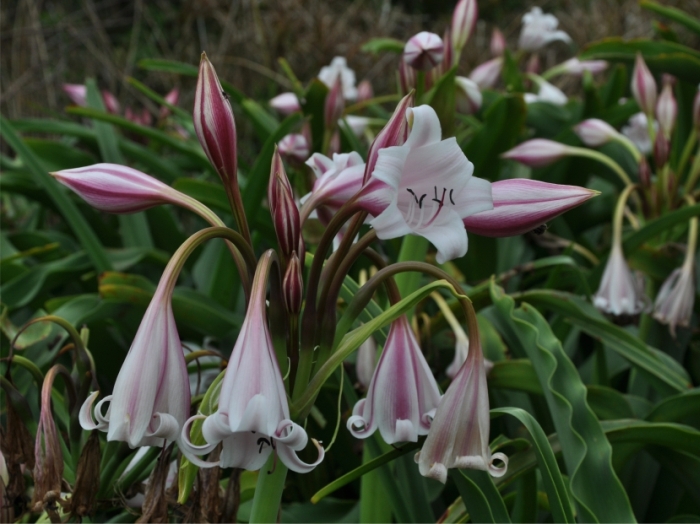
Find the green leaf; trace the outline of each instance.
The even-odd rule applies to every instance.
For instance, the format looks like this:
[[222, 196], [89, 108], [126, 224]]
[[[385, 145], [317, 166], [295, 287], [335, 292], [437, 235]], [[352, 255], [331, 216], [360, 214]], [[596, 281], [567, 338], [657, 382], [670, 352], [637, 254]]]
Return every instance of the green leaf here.
[[564, 352], [559, 341], [554, 335], [548, 322], [528, 303], [516, 309], [514, 300], [503, 293], [502, 289], [492, 284], [491, 295], [496, 309], [501, 316], [518, 334], [540, 380], [562, 447], [562, 452], [570, 479], [571, 492], [581, 520], [607, 522], [636, 522], [629, 500], [612, 466], [612, 449], [601, 426], [586, 401], [586, 390], [575, 367]]
[[475, 470], [463, 470], [451, 469], [448, 476], [454, 481], [469, 513], [472, 522], [487, 523], [511, 523], [510, 518], [502, 499], [491, 478], [487, 472]]
[[487, 379], [490, 388], [509, 389], [521, 391], [536, 394], [543, 394], [539, 381], [531, 363], [528, 359], [514, 359], [494, 363], [494, 366], [488, 374]]
[[668, 212], [658, 218], [649, 221], [640, 229], [626, 238], [623, 242], [623, 249], [626, 254], [629, 254], [650, 239], [668, 230], [677, 224], [687, 222], [691, 217], [700, 216], [700, 203], [695, 205], [683, 207], [674, 211]]
[[662, 5], [650, 0], [640, 0], [640, 6], [646, 9], [666, 17], [684, 26], [699, 35], [700, 35], [700, 20], [681, 10], [673, 7]]
[[405, 46], [405, 42], [394, 38], [372, 38], [361, 46], [361, 51], [373, 54], [378, 54], [384, 52], [390, 52], [400, 54], [402, 54]]
[[454, 136], [455, 128], [456, 98], [456, 65], [440, 78], [429, 92], [424, 95], [424, 103], [428, 104], [435, 109], [440, 121], [443, 139]]
[[313, 79], [307, 88], [302, 103], [302, 110], [304, 115], [309, 118], [309, 123], [311, 128], [312, 144], [311, 152], [322, 152], [322, 147], [325, 129], [324, 116], [325, 100], [329, 90], [327, 86], [318, 79]]
[[224, 189], [220, 183], [215, 183], [189, 178], [178, 178], [173, 184], [173, 188], [186, 194], [194, 198], [212, 209], [231, 214], [231, 209]]

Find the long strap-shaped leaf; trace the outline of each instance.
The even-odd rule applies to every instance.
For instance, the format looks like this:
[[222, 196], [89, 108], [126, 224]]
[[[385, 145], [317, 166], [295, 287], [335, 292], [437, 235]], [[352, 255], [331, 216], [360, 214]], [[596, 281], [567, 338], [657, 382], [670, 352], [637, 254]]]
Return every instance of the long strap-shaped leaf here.
[[569, 473], [571, 492], [578, 510], [578, 520], [585, 522], [635, 522], [636, 520], [626, 493], [612, 466], [612, 449], [599, 422], [586, 402], [586, 389], [576, 369], [561, 347], [560, 341], [554, 336], [548, 323], [537, 310], [526, 303], [516, 310], [514, 300], [505, 294], [501, 288], [492, 285], [491, 296], [498, 312], [504, 320], [510, 323], [521, 339], [541, 383], [562, 447], [562, 454]]

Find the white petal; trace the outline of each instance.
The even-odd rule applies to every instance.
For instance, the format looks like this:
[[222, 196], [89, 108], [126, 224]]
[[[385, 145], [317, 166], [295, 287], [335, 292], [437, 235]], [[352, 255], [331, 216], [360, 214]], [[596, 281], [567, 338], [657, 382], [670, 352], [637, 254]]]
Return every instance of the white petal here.
[[405, 163], [410, 151], [406, 146], [394, 146], [378, 150], [378, 159], [371, 176], [383, 182], [395, 190], [398, 190], [403, 175]]
[[462, 191], [454, 196], [455, 205], [453, 208], [462, 219], [477, 213], [494, 209], [491, 182], [481, 178], [475, 177], [471, 177]]
[[404, 236], [412, 232], [411, 228], [407, 224], [402, 214], [398, 208], [396, 202], [392, 202], [381, 214], [369, 222], [372, 227], [376, 229], [378, 238], [385, 240]]
[[468, 246], [467, 234], [462, 221], [457, 213], [451, 209], [445, 209], [443, 208], [435, 219], [428, 227], [424, 227], [415, 232], [426, 238], [437, 248], [438, 252], [436, 258], [437, 262], [442, 264], [449, 260], [462, 257], [466, 254]]
[[427, 105], [422, 105], [417, 107], [407, 109], [407, 114], [413, 116], [413, 124], [408, 138], [404, 145], [411, 149], [420, 147], [440, 141], [442, 136], [440, 123], [437, 114], [433, 108]]
[[316, 461], [310, 464], [305, 463], [301, 461], [293, 450], [287, 446], [283, 445], [278, 445], [277, 452], [279, 457], [288, 468], [298, 473], [307, 473], [314, 469], [317, 465], [321, 463], [325, 455], [325, 452], [323, 448], [315, 439], [311, 439], [313, 444], [315, 445], [318, 451], [318, 456]]

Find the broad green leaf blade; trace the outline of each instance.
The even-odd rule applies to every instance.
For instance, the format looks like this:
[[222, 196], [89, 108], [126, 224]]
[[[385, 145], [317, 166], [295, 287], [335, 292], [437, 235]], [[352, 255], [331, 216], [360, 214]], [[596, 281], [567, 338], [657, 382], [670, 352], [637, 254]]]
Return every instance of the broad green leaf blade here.
[[691, 218], [696, 216], [700, 216], [700, 203], [695, 205], [683, 207], [674, 211], [669, 212], [658, 218], [648, 222], [640, 229], [628, 237], [623, 242], [623, 249], [626, 254], [630, 253], [652, 238], [668, 230], [678, 224], [686, 222]]
[[487, 523], [511, 523], [510, 518], [500, 495], [487, 472], [474, 470], [463, 470], [451, 469], [448, 476], [454, 481], [469, 513], [472, 522]]
[[562, 447], [562, 452], [570, 479], [571, 492], [577, 507], [580, 520], [592, 522], [635, 522], [636, 520], [626, 493], [612, 466], [612, 449], [601, 426], [586, 401], [586, 390], [575, 367], [564, 352], [559, 341], [554, 335], [548, 322], [528, 303], [516, 309], [514, 300], [503, 293], [502, 289], [492, 284], [491, 295], [497, 311], [512, 327], [518, 334], [540, 380]]
[[663, 5], [651, 0], [642, 0], [639, 5], [646, 9], [668, 18], [684, 26], [699, 35], [700, 35], [700, 20], [681, 10], [673, 7]]
[[391, 52], [399, 54], [403, 53], [405, 42], [392, 38], [373, 38], [362, 45], [361, 50], [372, 54], [378, 54], [382, 52]]

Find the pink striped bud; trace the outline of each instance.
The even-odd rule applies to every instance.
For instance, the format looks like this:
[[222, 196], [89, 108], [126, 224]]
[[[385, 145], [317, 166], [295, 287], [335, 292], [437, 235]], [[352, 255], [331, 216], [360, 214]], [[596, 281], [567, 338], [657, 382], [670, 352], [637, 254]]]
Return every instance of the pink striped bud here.
[[640, 108], [648, 117], [654, 114], [657, 98], [657, 88], [656, 83], [641, 54], [637, 52], [631, 87], [632, 93]]
[[415, 70], [411, 67], [402, 59], [399, 63], [399, 80], [402, 94], [407, 94], [416, 87], [416, 75]]
[[301, 309], [303, 293], [303, 282], [301, 268], [301, 264], [296, 252], [292, 252], [283, 280], [283, 291], [286, 307], [289, 314], [298, 315]]
[[459, 113], [466, 114], [471, 114], [477, 112], [481, 106], [483, 98], [478, 86], [474, 81], [467, 78], [458, 76], [456, 79], [456, 90], [455, 94], [456, 100], [456, 108]]
[[274, 226], [280, 249], [284, 259], [288, 258], [293, 251], [298, 251], [301, 238], [301, 230], [299, 213], [294, 198], [293, 190], [286, 174], [279, 152], [276, 150], [273, 156], [270, 177], [268, 187], [268, 198]]
[[668, 138], [662, 133], [657, 133], [654, 144], [654, 148], [653, 150], [655, 163], [658, 169], [663, 166], [668, 162], [670, 149], [670, 142]]
[[613, 140], [620, 138], [622, 136], [616, 130], [605, 121], [598, 119], [588, 119], [575, 126], [574, 130], [581, 140], [589, 147], [598, 147]]
[[331, 130], [335, 128], [338, 120], [342, 117], [345, 106], [345, 102], [343, 96], [343, 85], [339, 74], [333, 83], [331, 88], [326, 97], [324, 111], [325, 130]]
[[493, 88], [498, 81], [500, 77], [503, 65], [503, 57], [499, 57], [488, 61], [478, 66], [470, 73], [469, 78], [475, 82], [481, 90]]
[[563, 213], [581, 204], [600, 193], [583, 187], [553, 184], [529, 179], [511, 179], [491, 183], [494, 209], [472, 215], [463, 219], [467, 231], [486, 236], [497, 237], [517, 235], [532, 231]]
[[63, 84], [62, 89], [75, 105], [85, 107], [87, 104], [86, 98], [87, 94], [87, 89], [85, 85], [77, 84]]
[[285, 116], [302, 110], [299, 100], [295, 94], [291, 92], [285, 92], [271, 99], [269, 102], [269, 106], [278, 111]]
[[102, 96], [103, 102], [107, 111], [112, 114], [119, 114], [121, 110], [120, 104], [115, 96], [110, 92], [106, 90], [102, 90]]
[[531, 167], [541, 167], [549, 165], [569, 154], [569, 147], [561, 143], [545, 139], [533, 139], [522, 143], [510, 150], [502, 154], [502, 158], [512, 159]]
[[442, 39], [436, 34], [424, 31], [415, 35], [409, 39], [404, 48], [403, 59], [407, 64], [417, 70], [426, 71], [431, 70], [442, 62], [444, 54], [444, 47]]
[[380, 150], [389, 147], [403, 145], [406, 140], [409, 128], [406, 116], [407, 109], [413, 106], [413, 94], [408, 94], [398, 104], [392, 116], [385, 126], [379, 133], [371, 145], [367, 157], [367, 162], [364, 174], [364, 180], [367, 181], [375, 168]]
[[374, 96], [373, 88], [371, 82], [366, 79], [361, 81], [357, 88], [358, 92], [358, 97], [357, 102], [363, 102], [372, 99]]
[[503, 55], [505, 51], [506, 47], [506, 42], [505, 38], [503, 34], [498, 28], [494, 28], [492, 34], [490, 42], [490, 49], [491, 55], [495, 57], [499, 57]]
[[461, 52], [474, 29], [478, 18], [478, 8], [476, 0], [460, 0], [456, 6], [453, 13], [451, 25], [452, 45], [456, 59], [460, 56]]
[[455, 56], [450, 30], [446, 29], [442, 39], [444, 47], [443, 52], [443, 59], [440, 66], [431, 71], [431, 82], [433, 83], [446, 73], [455, 63]]
[[310, 151], [309, 144], [306, 138], [303, 134], [287, 134], [278, 144], [278, 151], [284, 158], [294, 164], [301, 164], [309, 157]]
[[238, 185], [237, 176], [237, 151], [236, 128], [233, 113], [229, 100], [220, 83], [213, 66], [203, 52], [202, 54], [195, 96], [195, 102], [193, 118], [195, 130], [203, 150], [226, 186], [237, 189]]
[[659, 126], [666, 138], [670, 139], [672, 133], [675, 126], [678, 110], [678, 106], [673, 93], [673, 77], [664, 78], [664, 85], [656, 105], [656, 115]]
[[111, 213], [121, 214], [138, 212], [154, 206], [169, 203], [191, 208], [194, 199], [178, 191], [154, 178], [139, 171], [122, 165], [102, 163], [90, 166], [51, 173], [59, 182], [68, 187], [76, 193], [90, 205], [99, 210]]
[[152, 123], [153, 119], [151, 114], [148, 110], [148, 109], [145, 108], [141, 110], [140, 121], [141, 125], [146, 126], [150, 126]]

